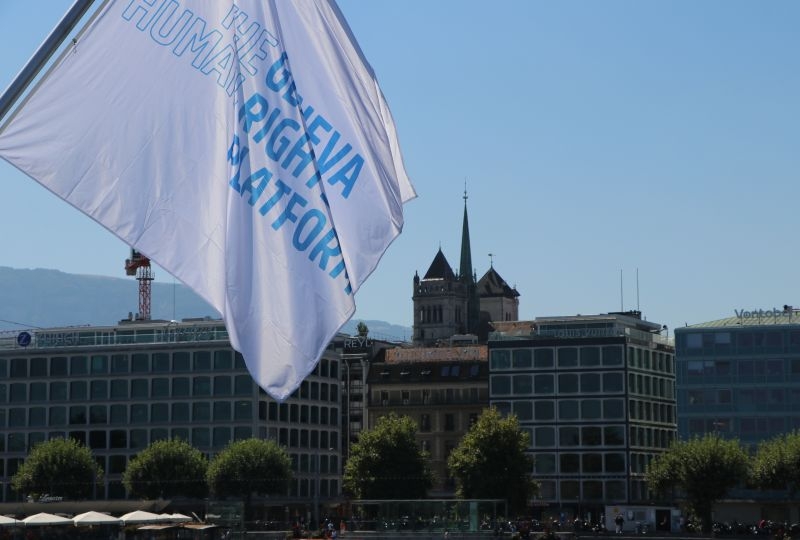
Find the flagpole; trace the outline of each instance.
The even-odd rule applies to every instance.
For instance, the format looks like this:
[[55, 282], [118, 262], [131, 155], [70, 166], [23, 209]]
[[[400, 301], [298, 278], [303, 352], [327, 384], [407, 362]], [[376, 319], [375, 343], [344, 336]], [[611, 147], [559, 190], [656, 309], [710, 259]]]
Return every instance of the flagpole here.
[[15, 78], [0, 96], [0, 121], [4, 118], [6, 114], [13, 106], [57, 49], [94, 2], [94, 0], [75, 0], [73, 5]]

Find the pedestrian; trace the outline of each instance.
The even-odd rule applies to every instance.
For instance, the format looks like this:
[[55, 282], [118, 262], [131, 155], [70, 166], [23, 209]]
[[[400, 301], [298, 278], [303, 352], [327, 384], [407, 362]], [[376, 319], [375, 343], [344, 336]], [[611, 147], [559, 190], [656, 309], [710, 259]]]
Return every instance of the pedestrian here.
[[616, 531], [617, 534], [622, 534], [624, 523], [624, 518], [621, 512], [616, 517], [615, 519]]

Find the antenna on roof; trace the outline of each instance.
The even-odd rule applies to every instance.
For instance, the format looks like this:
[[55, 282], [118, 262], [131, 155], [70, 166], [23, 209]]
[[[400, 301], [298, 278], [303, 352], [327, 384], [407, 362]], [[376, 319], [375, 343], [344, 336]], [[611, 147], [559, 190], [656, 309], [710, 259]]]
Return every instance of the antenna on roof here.
[[636, 270], [636, 289], [637, 307], [637, 311], [640, 311], [639, 298], [639, 276], [638, 267]]
[[493, 255], [494, 254], [490, 253], [488, 255], [490, 259], [490, 267], [493, 267]]
[[623, 271], [624, 270], [620, 269], [620, 312], [624, 312], [623, 290]]

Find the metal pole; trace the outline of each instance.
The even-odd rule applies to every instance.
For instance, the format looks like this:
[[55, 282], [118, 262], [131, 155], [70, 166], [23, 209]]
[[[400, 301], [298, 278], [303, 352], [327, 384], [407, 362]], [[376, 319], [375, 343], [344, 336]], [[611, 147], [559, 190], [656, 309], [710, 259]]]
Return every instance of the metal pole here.
[[19, 73], [0, 97], [0, 121], [14, 104], [65, 39], [69, 33], [92, 5], [95, 0], [76, 0], [73, 5]]

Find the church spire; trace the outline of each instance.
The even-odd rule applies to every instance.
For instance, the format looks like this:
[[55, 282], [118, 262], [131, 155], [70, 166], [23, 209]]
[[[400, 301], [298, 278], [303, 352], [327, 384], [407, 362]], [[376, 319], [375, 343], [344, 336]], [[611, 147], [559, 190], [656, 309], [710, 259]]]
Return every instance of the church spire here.
[[472, 262], [471, 257], [471, 249], [469, 231], [467, 207], [467, 201], [468, 197], [466, 187], [466, 180], [463, 198], [464, 200], [464, 209], [462, 231], [461, 256], [460, 261], [460, 268], [459, 272], [461, 281], [465, 283], [474, 283]]

